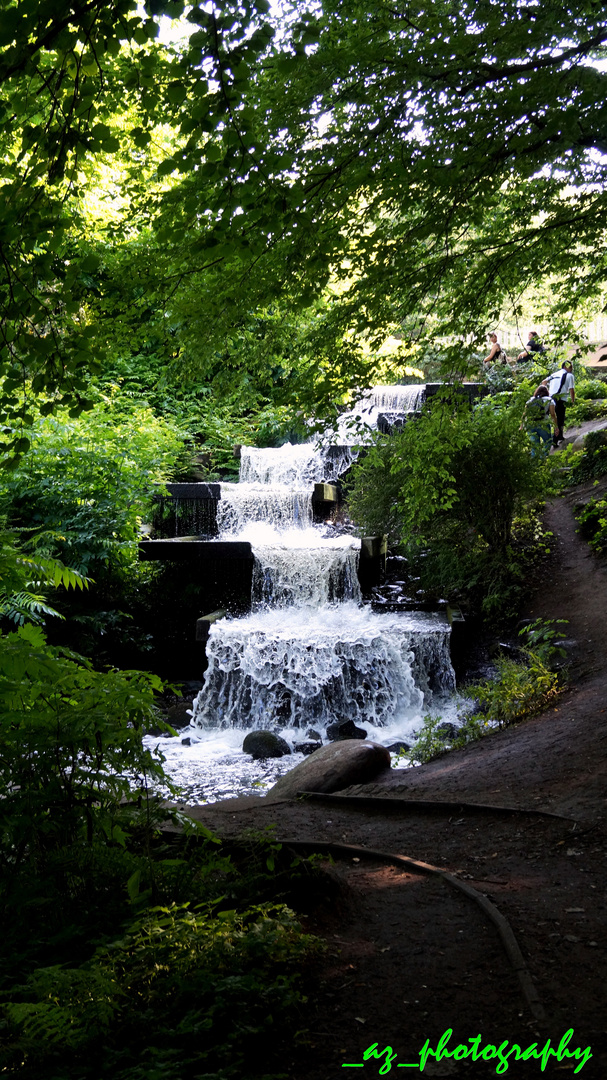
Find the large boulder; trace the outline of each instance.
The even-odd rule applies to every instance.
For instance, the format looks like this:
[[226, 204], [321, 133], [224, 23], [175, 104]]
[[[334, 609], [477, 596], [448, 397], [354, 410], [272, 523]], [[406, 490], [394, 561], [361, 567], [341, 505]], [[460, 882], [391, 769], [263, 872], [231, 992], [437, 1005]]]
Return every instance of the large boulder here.
[[249, 754], [256, 760], [281, 757], [291, 753], [289, 745], [282, 737], [270, 731], [264, 730], [255, 730], [248, 733], [243, 742], [242, 751]]
[[372, 781], [380, 774], [390, 768], [391, 760], [389, 751], [383, 746], [372, 741], [344, 740], [323, 746], [280, 778], [267, 794], [266, 799], [273, 800], [295, 798], [298, 793], [303, 791], [330, 793], [338, 791], [355, 784], [364, 784]]

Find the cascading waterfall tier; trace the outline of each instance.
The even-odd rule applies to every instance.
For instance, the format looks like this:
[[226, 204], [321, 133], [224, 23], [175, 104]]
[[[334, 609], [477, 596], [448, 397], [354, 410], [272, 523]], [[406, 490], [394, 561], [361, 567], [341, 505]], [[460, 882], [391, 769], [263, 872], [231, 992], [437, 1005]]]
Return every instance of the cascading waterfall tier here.
[[[381, 727], [408, 720], [420, 714], [440, 657], [442, 675], [438, 680], [441, 690], [454, 683], [448, 651], [448, 626], [438, 616], [414, 614], [379, 615], [350, 601], [317, 609], [302, 608], [276, 609], [213, 625], [207, 647], [208, 665], [204, 687], [196, 702], [193, 722], [201, 728], [265, 727], [277, 724], [286, 727], [322, 726], [351, 719], [356, 723]], [[416, 674], [426, 686], [425, 691], [416, 682]], [[432, 662], [430, 668], [425, 667], [428, 656]]]
[[309, 528], [304, 530], [291, 530], [278, 535], [265, 535], [260, 531], [247, 533], [255, 558], [253, 577], [253, 607], [257, 610], [270, 607], [304, 607], [318, 609], [327, 604], [352, 600], [360, 604], [362, 598], [357, 573], [357, 566], [360, 549], [360, 540], [347, 536], [329, 539], [320, 537], [318, 529]]
[[242, 483], [221, 483], [221, 498], [217, 505], [217, 520], [220, 536], [224, 539], [231, 535], [241, 536], [243, 532], [251, 523], [258, 522], [266, 523], [278, 530], [291, 528], [297, 526], [304, 528], [311, 525], [313, 520], [312, 501], [312, 489], [301, 486], [295, 487], [284, 484]]
[[242, 447], [241, 452], [239, 480], [241, 484], [304, 487], [324, 479], [324, 460], [322, 452], [316, 443], [309, 442], [303, 444], [293, 445], [288, 443], [278, 448], [266, 448]]
[[417, 384], [408, 385], [377, 386], [372, 389], [370, 396], [374, 406], [378, 411], [406, 415], [419, 411], [425, 397], [425, 385]]
[[[450, 628], [444, 616], [424, 613], [377, 614], [362, 603], [356, 568], [361, 542], [348, 535], [328, 538], [319, 527], [312, 525], [312, 485], [336, 471], [335, 448], [309, 444], [268, 449], [242, 448], [240, 484], [222, 484], [218, 510], [219, 537], [249, 540], [255, 557], [251, 614], [244, 618], [227, 618], [212, 624], [206, 648], [208, 665], [203, 688], [195, 702], [192, 726], [208, 732], [237, 728], [279, 726], [284, 729], [324, 728], [332, 723], [350, 720], [365, 727], [394, 729], [395, 723], [409, 728], [433, 696], [452, 691], [455, 681], [449, 655]], [[377, 387], [369, 409], [400, 407], [411, 412], [418, 404], [424, 387]], [[351, 454], [348, 448], [339, 447], [340, 453]]]
[[336, 440], [345, 446], [363, 445], [371, 439], [373, 431], [377, 430], [380, 416], [387, 415], [393, 421], [403, 421], [419, 411], [425, 399], [425, 384], [408, 384], [388, 386], [378, 385], [365, 392], [351, 407], [338, 418], [336, 429]]

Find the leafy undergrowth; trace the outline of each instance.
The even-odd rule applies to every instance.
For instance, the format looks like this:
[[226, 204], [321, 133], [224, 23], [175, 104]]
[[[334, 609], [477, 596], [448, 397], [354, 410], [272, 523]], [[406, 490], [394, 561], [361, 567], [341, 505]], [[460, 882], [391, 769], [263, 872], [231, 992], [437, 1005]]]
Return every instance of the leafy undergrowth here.
[[554, 627], [566, 620], [536, 620], [519, 631], [525, 642], [519, 651], [521, 659], [514, 659], [502, 653], [495, 661], [496, 672], [494, 678], [482, 680], [466, 687], [466, 696], [475, 702], [473, 712], [452, 736], [439, 718], [426, 717], [415, 744], [408, 756], [417, 763], [425, 763], [448, 750], [459, 749], [498, 728], [503, 728], [534, 715], [552, 704], [563, 689], [564, 673], [554, 670], [555, 659], [566, 655], [558, 641], [565, 636]]
[[593, 480], [599, 488], [597, 495], [588, 499], [573, 509], [579, 525], [579, 533], [598, 554], [607, 553], [607, 500], [604, 479], [607, 475], [607, 435], [602, 429], [587, 434], [583, 455], [577, 457], [568, 477], [568, 486], [574, 486]]
[[598, 553], [603, 554], [607, 553], [607, 498], [592, 498], [581, 508], [576, 511], [576, 517], [580, 526], [579, 532], [589, 543], [592, 548]]
[[299, 891], [309, 895], [315, 864], [294, 859], [270, 839], [258, 837], [231, 849], [204, 835], [169, 845], [159, 837], [146, 851], [87, 847], [57, 852], [43, 881], [33, 876], [4, 889], [5, 912], [10, 918], [10, 963], [3, 966], [0, 997], [3, 1017], [0, 1062], [2, 1074], [32, 1080], [95, 1080], [107, 1076], [115, 1080], [221, 1080], [241, 1076], [244, 1061], [257, 1063], [246, 1075], [273, 1078], [272, 1038], [280, 1026], [298, 1023], [305, 1000], [301, 985], [301, 967], [320, 950], [316, 939], [304, 932], [288, 901]]
[[291, 904], [314, 891], [315, 864], [295, 859], [270, 837], [251, 837], [229, 848], [203, 828], [149, 798], [149, 778], [164, 778], [161, 759], [143, 748], [141, 735], [157, 718], [153, 705], [159, 679], [141, 672], [96, 672], [87, 660], [68, 650], [49, 646], [40, 627], [27, 624], [0, 636], [0, 894], [4, 947], [0, 956], [0, 1074], [25, 1080], [179, 1080], [241, 1077], [244, 1058], [257, 1063], [248, 1076], [273, 1077], [272, 1034], [279, 1025], [292, 1023], [304, 1003], [299, 972], [319, 946], [301, 927]]

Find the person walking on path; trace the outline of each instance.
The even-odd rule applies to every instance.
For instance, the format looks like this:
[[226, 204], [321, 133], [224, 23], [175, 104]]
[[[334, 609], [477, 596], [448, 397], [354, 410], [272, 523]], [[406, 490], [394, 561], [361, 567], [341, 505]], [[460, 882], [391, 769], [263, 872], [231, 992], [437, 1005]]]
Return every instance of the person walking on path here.
[[573, 365], [571, 361], [565, 361], [558, 370], [547, 377], [541, 384], [547, 388], [549, 396], [554, 400], [558, 425], [558, 430], [554, 438], [554, 446], [564, 439], [564, 426], [566, 410], [566, 406], [569, 400], [573, 404], [575, 400], [575, 381], [573, 373]]
[[[527, 430], [532, 446], [532, 455], [535, 456], [536, 448], [540, 448], [540, 453], [548, 452], [551, 437], [555, 446], [558, 433], [558, 425], [555, 402], [549, 395], [548, 390], [542, 383], [526, 403], [520, 427]], [[554, 435], [551, 436], [551, 420], [554, 427]]]

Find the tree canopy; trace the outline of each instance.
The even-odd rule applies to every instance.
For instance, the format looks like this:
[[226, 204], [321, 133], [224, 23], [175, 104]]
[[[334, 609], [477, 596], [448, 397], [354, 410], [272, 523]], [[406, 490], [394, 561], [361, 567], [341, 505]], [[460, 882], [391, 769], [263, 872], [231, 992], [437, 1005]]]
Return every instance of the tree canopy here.
[[[38, 0], [0, 0], [0, 142], [4, 167], [0, 196], [0, 327], [4, 450], [14, 457], [27, 448], [28, 392], [38, 395], [44, 413], [64, 403], [76, 414], [87, 405], [88, 375], [116, 350], [151, 345], [171, 364], [203, 372], [223, 394], [240, 382], [245, 393], [321, 402], [373, 377], [369, 353], [393, 332], [410, 342], [449, 332], [461, 368], [464, 346], [507, 309], [516, 318], [524, 290], [549, 277], [549, 316], [570, 330], [571, 315], [587, 300], [600, 304], [605, 284], [605, 72], [607, 15], [596, 0], [563, 3], [416, 3], [327, 0], [321, 5], [285, 4], [278, 15], [265, 0], [198, 6], [178, 0], [118, 0], [56, 5]], [[161, 15], [183, 19], [190, 32], [171, 46], [158, 41]]]

